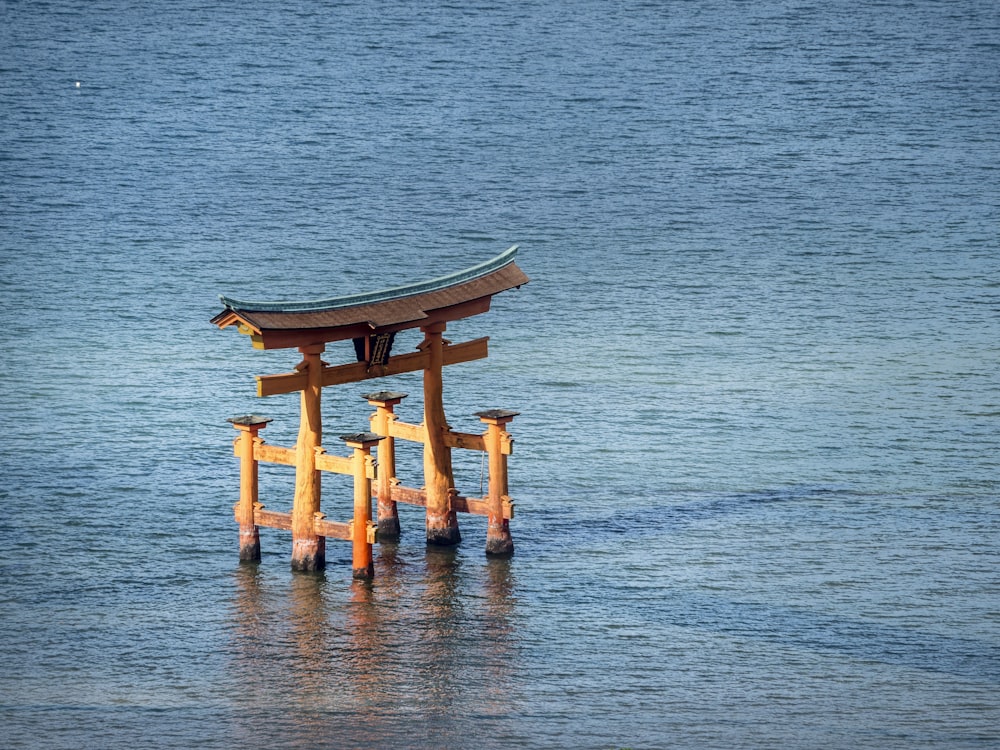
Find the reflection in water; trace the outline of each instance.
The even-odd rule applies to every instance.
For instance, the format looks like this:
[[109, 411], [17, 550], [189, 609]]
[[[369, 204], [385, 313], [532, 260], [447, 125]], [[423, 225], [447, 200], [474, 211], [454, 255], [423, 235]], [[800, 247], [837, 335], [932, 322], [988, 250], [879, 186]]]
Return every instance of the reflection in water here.
[[461, 681], [465, 675], [462, 668], [464, 651], [469, 648], [468, 618], [464, 616], [463, 602], [458, 590], [461, 563], [454, 548], [428, 548], [426, 555], [426, 571], [420, 609], [425, 613], [425, 620], [420, 624], [427, 657], [420, 666], [420, 681], [422, 685], [425, 710], [435, 722], [447, 724], [450, 718], [459, 719], [454, 714], [460, 702], [447, 700], [461, 690]]
[[511, 657], [516, 645], [515, 629], [512, 620], [515, 613], [516, 602], [510, 559], [489, 559], [487, 563], [487, 576], [483, 586], [485, 599], [484, 655], [488, 673], [484, 698], [484, 710], [495, 716], [502, 716], [512, 710], [510, 688], [512, 682]]
[[243, 565], [235, 572], [231, 667], [242, 689], [232, 699], [244, 721], [235, 733], [249, 743], [305, 747], [396, 742], [408, 747], [459, 747], [469, 741], [460, 728], [475, 720], [485, 736], [498, 740], [509, 732], [516, 701], [512, 695], [516, 598], [510, 560], [468, 562], [460, 551], [382, 545], [378, 549], [374, 582], [328, 579], [323, 575], [268, 571], [262, 566]]

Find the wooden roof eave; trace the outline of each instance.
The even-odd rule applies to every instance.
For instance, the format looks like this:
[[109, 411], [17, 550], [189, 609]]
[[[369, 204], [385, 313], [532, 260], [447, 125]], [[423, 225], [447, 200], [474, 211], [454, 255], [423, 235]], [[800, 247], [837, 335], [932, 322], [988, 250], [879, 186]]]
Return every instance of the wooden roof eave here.
[[412, 328], [426, 326], [436, 323], [444, 323], [487, 312], [491, 305], [491, 295], [429, 312], [421, 318], [389, 325], [379, 326], [371, 322], [359, 323], [349, 326], [307, 329], [261, 329], [251, 335], [254, 348], [269, 349], [294, 348], [316, 344], [320, 344], [384, 333], [394, 333]]
[[492, 295], [527, 283], [530, 279], [513, 263], [517, 248], [516, 244], [494, 259], [457, 273], [429, 281], [362, 295], [355, 295], [312, 302], [262, 303], [241, 302], [223, 297], [226, 308], [211, 320], [221, 328], [237, 325], [242, 333], [251, 335], [254, 347], [264, 349], [289, 348], [361, 337], [375, 333], [391, 333], [410, 328], [461, 319], [486, 312], [490, 309]]
[[295, 301], [243, 301], [220, 295], [220, 299], [227, 308], [243, 311], [258, 311], [292, 313], [299, 312], [323, 312], [376, 305], [457, 287], [490, 276], [512, 264], [516, 257], [518, 246], [514, 245], [495, 257], [466, 269], [430, 280], [412, 283], [368, 293], [353, 294], [317, 300]]
[[236, 325], [241, 333], [247, 333], [259, 335], [262, 331], [254, 323], [245, 316], [233, 310], [226, 309], [221, 312], [212, 318], [210, 322], [216, 325], [221, 329]]

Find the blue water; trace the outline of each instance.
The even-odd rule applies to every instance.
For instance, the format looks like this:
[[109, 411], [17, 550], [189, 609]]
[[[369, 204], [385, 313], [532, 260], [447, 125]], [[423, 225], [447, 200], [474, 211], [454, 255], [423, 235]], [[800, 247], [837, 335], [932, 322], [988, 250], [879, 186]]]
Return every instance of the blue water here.
[[[244, 3], [0, 2], [0, 745], [6, 748], [383, 748], [992, 748], [1000, 744], [1000, 9], [989, 0], [850, 2], [714, 2]], [[324, 576], [293, 575], [288, 534], [264, 529], [262, 565], [240, 567], [231, 508], [239, 492], [229, 416], [254, 412], [274, 418], [264, 435], [274, 445], [294, 444], [299, 406], [294, 395], [256, 399], [252, 376], [290, 371], [298, 353], [253, 351], [246, 337], [210, 326], [220, 292], [242, 298], [317, 298], [431, 278], [489, 258], [516, 242], [531, 284], [496, 297], [491, 313], [449, 326], [452, 341], [491, 336], [491, 358], [450, 368], [444, 398], [455, 430], [480, 430], [476, 410], [513, 408], [514, 559], [487, 562], [483, 518], [462, 518], [463, 544], [454, 551], [427, 550], [418, 509], [403, 508], [401, 544], [377, 547], [373, 585], [352, 583], [349, 545], [331, 541]], [[323, 421], [329, 436], [367, 427], [362, 385], [326, 389]], [[293, 476], [280, 466], [262, 470], [262, 501], [275, 510], [290, 506]], [[412, 394], [398, 410], [405, 421], [420, 421], [420, 380], [408, 374], [375, 385]], [[482, 474], [478, 453], [455, 456], [459, 490], [477, 495]], [[347, 520], [351, 490], [325, 482], [327, 516]], [[419, 486], [420, 456], [402, 451], [399, 473]], [[350, 361], [351, 345], [330, 345], [327, 361]]]

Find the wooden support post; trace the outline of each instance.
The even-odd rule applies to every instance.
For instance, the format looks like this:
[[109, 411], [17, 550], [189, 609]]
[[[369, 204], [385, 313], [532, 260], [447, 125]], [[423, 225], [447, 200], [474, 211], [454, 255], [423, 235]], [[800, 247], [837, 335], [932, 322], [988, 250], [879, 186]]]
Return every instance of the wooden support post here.
[[489, 458], [488, 511], [488, 524], [486, 548], [486, 555], [493, 557], [508, 557], [513, 555], [514, 547], [509, 528], [508, 513], [505, 513], [505, 505], [510, 506], [507, 472], [507, 455], [511, 452], [512, 440], [503, 427], [517, 416], [518, 412], [495, 409], [476, 413], [482, 422], [488, 425], [485, 437], [485, 443]]
[[455, 493], [450, 451], [445, 436], [449, 429], [446, 420], [443, 403], [443, 334], [447, 324], [442, 322], [422, 327], [425, 338], [420, 347], [428, 352], [428, 361], [423, 372], [425, 441], [423, 458], [425, 483], [427, 495], [426, 518], [427, 544], [443, 546], [457, 545], [461, 540], [456, 513], [452, 507], [451, 498]]
[[394, 412], [394, 406], [400, 403], [408, 394], [386, 391], [363, 395], [370, 405], [376, 407], [376, 413], [370, 417], [372, 432], [386, 438], [378, 447], [377, 497], [378, 536], [380, 541], [397, 541], [400, 537], [400, 528], [397, 504], [392, 498], [392, 489], [397, 483], [395, 457], [395, 439], [390, 436], [390, 423], [398, 419]]
[[236, 441], [236, 450], [240, 458], [240, 499], [235, 511], [240, 529], [239, 556], [240, 562], [260, 562], [261, 556], [260, 550], [259, 531], [254, 518], [255, 507], [258, 502], [258, 463], [254, 456], [255, 445], [263, 441], [258, 435], [259, 430], [264, 428], [272, 419], [251, 415], [227, 419], [240, 433]]
[[371, 519], [371, 481], [374, 475], [374, 464], [371, 454], [371, 448], [378, 444], [382, 437], [373, 433], [358, 433], [340, 436], [354, 452], [352, 458], [354, 482], [354, 514], [351, 526], [351, 535], [353, 546], [353, 578], [358, 579], [371, 579], [374, 575], [372, 552], [372, 545], [376, 538], [376, 528]]
[[316, 469], [316, 454], [322, 443], [321, 401], [323, 361], [319, 358], [325, 347], [322, 343], [298, 348], [305, 358], [296, 369], [306, 372], [307, 382], [301, 394], [301, 406], [300, 425], [296, 447], [296, 479], [292, 513], [292, 569], [302, 571], [317, 571], [325, 568], [325, 537], [316, 534], [314, 527], [315, 514], [320, 512], [321, 486], [321, 472]]

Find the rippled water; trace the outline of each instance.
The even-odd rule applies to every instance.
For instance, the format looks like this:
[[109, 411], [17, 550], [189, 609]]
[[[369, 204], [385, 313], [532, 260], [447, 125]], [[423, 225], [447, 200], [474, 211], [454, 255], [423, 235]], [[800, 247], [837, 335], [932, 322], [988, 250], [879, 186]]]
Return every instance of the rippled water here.
[[[1000, 742], [1000, 616], [996, 565], [1000, 556], [1000, 13], [993, 2], [628, 2], [173, 4], [18, 2], [0, 2], [0, 477], [0, 744], [9, 748], [158, 747], [987, 748]], [[239, 489], [227, 417], [253, 411], [274, 418], [264, 436], [276, 446], [294, 443], [299, 403], [291, 395], [255, 400], [252, 375], [289, 371], [293, 352], [253, 352], [245, 338], [210, 326], [220, 292], [246, 298], [327, 296], [433, 277], [491, 257], [516, 241], [531, 284], [496, 297], [491, 314], [451, 325], [453, 341], [491, 335], [491, 358], [447, 372], [445, 401], [455, 430], [479, 430], [475, 410], [517, 408], [511, 475], [516, 555], [510, 562], [485, 560], [483, 519], [465, 519], [458, 550], [426, 550], [419, 511], [402, 508], [403, 541], [377, 548], [374, 584], [352, 583], [349, 546], [330, 542], [325, 576], [292, 575], [288, 534], [264, 529], [262, 565], [239, 567], [231, 508]], [[330, 436], [367, 426], [366, 387], [327, 389], [323, 420]], [[262, 472], [262, 500], [277, 510], [291, 503], [291, 474], [272, 467]], [[420, 380], [404, 375], [378, 384], [411, 393], [401, 417], [419, 420]], [[478, 492], [480, 456], [455, 458], [460, 490]], [[344, 518], [351, 496], [328, 483], [324, 510]], [[419, 455], [402, 453], [400, 472], [418, 482]], [[326, 359], [349, 361], [350, 345], [336, 344]]]

